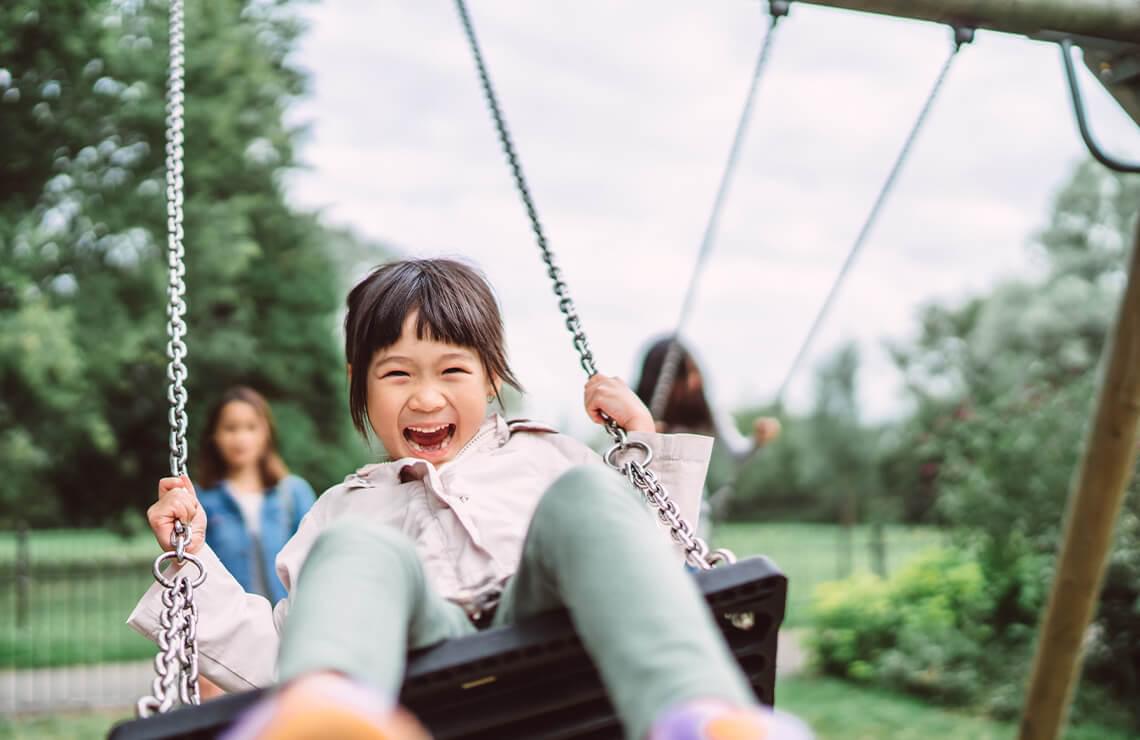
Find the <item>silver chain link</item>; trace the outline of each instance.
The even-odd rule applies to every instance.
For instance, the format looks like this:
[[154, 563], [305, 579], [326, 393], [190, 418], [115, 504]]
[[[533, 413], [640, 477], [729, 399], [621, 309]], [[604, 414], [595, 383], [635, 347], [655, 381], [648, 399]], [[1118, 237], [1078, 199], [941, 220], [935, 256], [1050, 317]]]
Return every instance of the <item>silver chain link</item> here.
[[[169, 10], [170, 47], [166, 126], [166, 182], [169, 281], [167, 315], [168, 390], [170, 434], [170, 470], [174, 477], [185, 475], [187, 467], [186, 365], [185, 276], [183, 235], [184, 75], [185, 61], [183, 0], [171, 0]], [[157, 636], [159, 650], [154, 662], [156, 676], [152, 685], [152, 694], [139, 700], [136, 709], [140, 718], [170, 711], [176, 703], [199, 704], [197, 628], [198, 614], [193, 591], [205, 581], [206, 572], [201, 560], [186, 552], [192, 536], [191, 527], [179, 521], [175, 523], [171, 538], [172, 551], [165, 552], [156, 559], [153, 566], [154, 577], [163, 586], [160, 631]], [[161, 572], [166, 560], [195, 565], [199, 574], [193, 579], [183, 570], [170, 579]]]
[[186, 436], [187, 426], [185, 381], [188, 373], [184, 361], [188, 350], [184, 341], [186, 333], [185, 273], [183, 240], [184, 70], [185, 62], [183, 0], [170, 0], [170, 49], [166, 128], [166, 181], [168, 248], [168, 334], [167, 355], [169, 359], [167, 374], [170, 383], [168, 391], [170, 434], [170, 467], [173, 476], [180, 476], [186, 473], [187, 449]]
[[[485, 65], [470, 17], [464, 0], [454, 0], [474, 59], [484, 95], [492, 116], [517, 189], [521, 196], [543, 260], [567, 328], [570, 332], [582, 367], [590, 378], [598, 372], [578, 313], [547, 242], [515, 149]], [[735, 559], [731, 552], [724, 550], [710, 552], [707, 544], [693, 533], [692, 529], [680, 514], [666, 490], [648, 468], [651, 457], [648, 446], [641, 442], [628, 440], [626, 431], [612, 419], [605, 417], [605, 426], [615, 444], [603, 455], [608, 465], [623, 473], [657, 511], [661, 521], [669, 526], [672, 538], [685, 549], [687, 561], [697, 568], [708, 569], [719, 563], [732, 563]], [[637, 447], [647, 453], [642, 463], [616, 461], [617, 454]]]
[[[731, 550], [723, 549], [711, 550], [705, 541], [695, 534], [653, 471], [649, 467], [652, 460], [652, 452], [648, 445], [638, 440], [629, 440], [625, 444], [615, 443], [603, 456], [607, 465], [623, 474], [634, 487], [638, 489], [656, 512], [659, 520], [669, 528], [671, 539], [684, 550], [686, 562], [700, 570], [707, 570], [719, 564], [732, 564], [736, 559]], [[623, 462], [616, 459], [619, 453], [639, 448], [644, 455], [642, 460], [628, 459]]]
[[[155, 676], [152, 685], [152, 694], [139, 700], [136, 707], [139, 717], [168, 712], [178, 702], [195, 705], [200, 703], [197, 636], [198, 611], [194, 599], [194, 590], [204, 582], [206, 573], [203, 563], [195, 556], [184, 551], [192, 535], [191, 528], [178, 522], [172, 535], [173, 551], [165, 552], [157, 558], [153, 566], [153, 576], [164, 588], [161, 598], [164, 609], [159, 615], [160, 627], [157, 637], [159, 651], [154, 660]], [[166, 560], [176, 560], [180, 563], [189, 563], [196, 567], [198, 573], [194, 579], [184, 568], [171, 579], [161, 571]]]

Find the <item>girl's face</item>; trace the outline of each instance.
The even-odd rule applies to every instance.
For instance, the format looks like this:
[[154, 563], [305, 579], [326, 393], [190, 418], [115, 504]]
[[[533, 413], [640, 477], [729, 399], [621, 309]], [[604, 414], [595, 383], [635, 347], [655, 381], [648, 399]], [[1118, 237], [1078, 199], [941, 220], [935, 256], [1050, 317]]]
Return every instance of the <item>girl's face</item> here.
[[399, 341], [375, 353], [367, 372], [367, 407], [369, 423], [391, 458], [416, 457], [438, 465], [451, 460], [476, 433], [486, 417], [489, 397], [495, 393], [495, 385], [487, 375], [479, 356], [473, 349], [416, 337], [415, 324], [416, 316], [414, 312], [406, 316]]
[[254, 406], [244, 401], [235, 400], [227, 403], [220, 412], [214, 435], [214, 441], [227, 468], [232, 471], [255, 465], [263, 458], [268, 446], [270, 433], [268, 423]]

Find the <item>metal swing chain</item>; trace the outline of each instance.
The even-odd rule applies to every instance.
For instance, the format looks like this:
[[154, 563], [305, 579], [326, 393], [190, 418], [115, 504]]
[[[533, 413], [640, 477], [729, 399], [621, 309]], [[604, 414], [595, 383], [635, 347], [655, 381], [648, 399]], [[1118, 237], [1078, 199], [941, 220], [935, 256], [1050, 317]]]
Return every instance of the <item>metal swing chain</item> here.
[[963, 46], [972, 42], [974, 37], [974, 28], [962, 26], [954, 26], [953, 46], [941, 69], [901, 149], [839, 271], [794, 358], [775, 396], [775, 405], [780, 406], [800, 364], [806, 356], [817, 332], [820, 328], [857, 256], [866, 242], [885, 204], [942, 89], [955, 60]]
[[[184, 75], [185, 60], [183, 0], [170, 0], [169, 15], [170, 44], [166, 128], [166, 182], [169, 281], [167, 315], [168, 390], [170, 434], [170, 469], [173, 476], [185, 475], [187, 459], [186, 369], [185, 274], [183, 235]], [[205, 581], [206, 572], [201, 560], [186, 551], [192, 536], [190, 525], [177, 521], [171, 536], [172, 551], [165, 552], [154, 561], [153, 576], [164, 588], [162, 595], [163, 610], [160, 614], [159, 651], [154, 660], [155, 674], [151, 694], [138, 700], [136, 710], [140, 718], [167, 712], [178, 702], [199, 705], [197, 627], [198, 614], [193, 591]], [[197, 575], [193, 580], [187, 572], [180, 572], [171, 579], [161, 572], [164, 562], [173, 559], [182, 564], [188, 561], [197, 568]]]
[[728, 193], [750, 121], [757, 88], [766, 68], [775, 34], [781, 19], [787, 16], [790, 10], [790, 3], [785, 0], [772, 0], [769, 5], [770, 22], [755, 64], [749, 87], [710, 214], [708, 218], [694, 267], [691, 273], [679, 314], [659, 375], [651, 396], [650, 409], [655, 420], [664, 418], [669, 394], [674, 384], [681, 357], [680, 336], [693, 304], [700, 275], [715, 242], [722, 208]]
[[[508, 161], [516, 187], [521, 196], [548, 275], [552, 281], [560, 312], [565, 316], [565, 324], [573, 337], [573, 344], [579, 355], [581, 366], [591, 378], [598, 372], [581, 321], [560, 270], [548, 245], [517, 155], [488, 73], [466, 5], [465, 0], [454, 0], [476, 65], [486, 101], [492, 115], [503, 151]], [[652, 457], [650, 448], [643, 442], [628, 439], [626, 431], [611, 419], [606, 418], [605, 427], [615, 443], [603, 456], [607, 464], [627, 477], [655, 510], [660, 520], [669, 527], [672, 539], [684, 549], [687, 562], [698, 569], [707, 570], [717, 564], [734, 562], [735, 558], [727, 549], [710, 552], [708, 545], [693, 532], [664, 487], [649, 468]], [[617, 455], [635, 448], [645, 456], [642, 460], [618, 460]]]

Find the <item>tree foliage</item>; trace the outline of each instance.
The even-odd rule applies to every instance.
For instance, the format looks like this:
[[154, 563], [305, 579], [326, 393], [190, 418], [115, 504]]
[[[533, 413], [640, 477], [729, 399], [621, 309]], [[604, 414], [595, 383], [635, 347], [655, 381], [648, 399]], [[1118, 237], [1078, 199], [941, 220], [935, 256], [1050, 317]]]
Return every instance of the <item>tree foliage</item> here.
[[[960, 697], [963, 676], [978, 687], [968, 694], [1001, 714], [1018, 712], [1038, 620], [1047, 597], [1071, 484], [1087, 437], [1086, 426], [1099, 380], [1099, 362], [1118, 304], [1140, 199], [1140, 181], [1111, 174], [1091, 163], [1080, 166], [1058, 196], [1048, 223], [1035, 242], [1044, 267], [1039, 275], [1006, 281], [958, 306], [928, 306], [921, 316], [921, 332], [913, 342], [892, 347], [914, 404], [914, 412], [893, 430], [887, 455], [896, 472], [906, 471], [937, 498], [936, 511], [954, 531], [957, 548], [977, 563], [985, 582], [987, 635], [980, 647], [999, 661], [968, 661], [958, 676], [942, 663], [925, 661], [920, 643], [891, 642], [912, 676], [939, 676], [947, 699]], [[1132, 723], [1140, 727], [1135, 700], [1140, 690], [1140, 496], [1134, 479], [1124, 508], [1088, 647], [1082, 709], [1092, 706], [1090, 696], [1113, 696], [1133, 713]], [[961, 654], [977, 654], [978, 644]]]
[[[0, 516], [47, 522], [90, 523], [116, 519], [123, 510], [138, 509], [153, 496], [154, 480], [168, 469], [165, 374], [166, 214], [163, 158], [167, 43], [166, 4], [151, 0], [61, 0], [48, 12], [30, 0], [14, 0], [0, 8], [0, 137], [9, 153], [0, 174], [0, 449], [6, 475], [0, 483]], [[313, 216], [290, 207], [281, 186], [282, 174], [295, 165], [294, 141], [298, 132], [285, 126], [283, 113], [306, 84], [289, 59], [301, 26], [282, 4], [255, 0], [191, 2], [187, 10], [185, 213], [192, 453], [206, 405], [226, 387], [239, 382], [257, 387], [275, 404], [286, 460], [319, 488], [340, 477], [363, 457], [343, 413], [344, 378], [335, 325], [343, 285], [325, 241], [352, 240], [351, 234], [330, 234]]]

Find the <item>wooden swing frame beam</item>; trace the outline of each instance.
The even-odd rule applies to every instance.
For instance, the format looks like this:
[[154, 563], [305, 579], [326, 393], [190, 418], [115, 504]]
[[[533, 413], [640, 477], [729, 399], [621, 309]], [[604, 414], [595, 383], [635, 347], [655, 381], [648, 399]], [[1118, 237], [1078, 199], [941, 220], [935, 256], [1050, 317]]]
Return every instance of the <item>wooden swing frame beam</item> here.
[[[1042, 621], [1019, 732], [1019, 740], [1055, 740], [1060, 736], [1079, 674], [1082, 648], [1103, 582], [1108, 557], [1125, 492], [1136, 466], [1140, 425], [1140, 223], [1139, 219], [1123, 294], [1105, 351], [1095, 402], [1081, 460], [1070, 491], [1054, 580]], [[802, 3], [1019, 34], [1038, 40], [1057, 41], [1067, 36], [1084, 48], [1086, 65], [1140, 126], [1140, 3], [1135, 0], [795, 0]]]
[[1054, 33], [1090, 37], [1130, 44], [1140, 43], [1140, 5], [1131, 0], [796, 0], [792, 4], [801, 3], [949, 24], [967, 25], [976, 28], [1046, 38]]
[[1081, 461], [1069, 496], [1063, 535], [1050, 596], [1041, 624], [1031, 677], [1019, 731], [1020, 740], [1053, 740], [1061, 734], [1080, 669], [1082, 648], [1102, 585], [1116, 525], [1128, 485], [1136, 466], [1140, 417], [1140, 223], [1138, 219], [1125, 288], [1114, 326], [1108, 340], [1095, 403]]
[[1026, 36], [1035, 40], [1056, 41], [1067, 36], [1085, 51], [1085, 63], [1131, 117], [1140, 125], [1140, 3], [1135, 0], [794, 0], [791, 4], [808, 4], [952, 25], [958, 25]]

